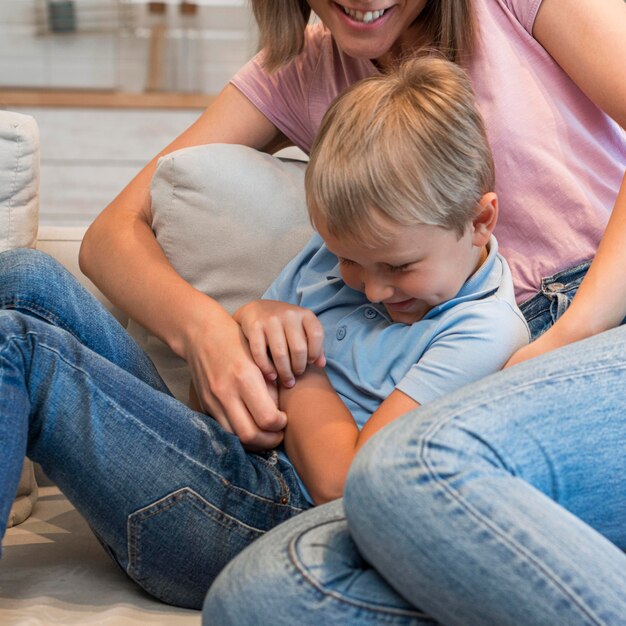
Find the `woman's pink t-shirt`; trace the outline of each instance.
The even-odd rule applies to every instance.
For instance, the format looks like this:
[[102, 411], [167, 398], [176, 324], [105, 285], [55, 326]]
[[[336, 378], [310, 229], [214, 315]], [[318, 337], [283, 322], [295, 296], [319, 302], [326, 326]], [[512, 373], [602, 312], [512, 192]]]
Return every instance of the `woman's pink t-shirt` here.
[[[513, 272], [518, 302], [523, 302], [538, 292], [543, 278], [593, 258], [614, 203], [626, 165], [626, 133], [584, 95], [532, 36], [532, 28], [541, 0], [475, 0], [475, 9], [480, 30], [479, 44], [469, 67], [478, 104], [484, 118], [496, 165], [497, 191], [500, 201], [500, 215], [495, 234]], [[351, 58], [337, 48], [328, 30], [320, 23], [307, 28], [303, 52], [289, 65], [270, 75], [262, 69], [262, 53], [256, 56], [231, 81], [265, 116], [297, 146], [308, 153], [323, 116], [332, 101], [350, 84], [378, 71], [370, 61]]]

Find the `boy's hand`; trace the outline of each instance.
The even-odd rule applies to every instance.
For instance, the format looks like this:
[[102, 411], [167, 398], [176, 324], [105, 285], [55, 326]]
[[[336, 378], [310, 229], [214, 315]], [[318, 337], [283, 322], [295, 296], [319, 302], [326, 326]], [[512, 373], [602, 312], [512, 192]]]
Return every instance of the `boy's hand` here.
[[292, 387], [295, 383], [295, 377], [304, 373], [308, 364], [324, 367], [326, 362], [323, 350], [324, 335], [322, 326], [316, 316], [309, 310], [298, 306], [271, 300], [255, 300], [243, 306], [235, 313], [234, 318], [240, 325], [244, 334], [248, 341], [250, 350], [255, 362], [268, 380], [272, 381], [278, 378], [285, 387]]

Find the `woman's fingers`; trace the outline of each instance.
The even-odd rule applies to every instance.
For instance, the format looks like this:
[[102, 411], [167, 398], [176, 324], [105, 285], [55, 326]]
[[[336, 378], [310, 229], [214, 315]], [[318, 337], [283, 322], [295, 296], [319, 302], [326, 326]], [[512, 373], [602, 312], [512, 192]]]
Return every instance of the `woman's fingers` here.
[[286, 415], [278, 409], [275, 396], [269, 391], [266, 379], [254, 360], [250, 351], [248, 341], [237, 324], [221, 324], [218, 332], [202, 334], [199, 341], [191, 343], [188, 362], [192, 371], [192, 377], [202, 409], [215, 418], [222, 427], [238, 436], [244, 445], [259, 448], [272, 447], [282, 440], [281, 431], [286, 423]]

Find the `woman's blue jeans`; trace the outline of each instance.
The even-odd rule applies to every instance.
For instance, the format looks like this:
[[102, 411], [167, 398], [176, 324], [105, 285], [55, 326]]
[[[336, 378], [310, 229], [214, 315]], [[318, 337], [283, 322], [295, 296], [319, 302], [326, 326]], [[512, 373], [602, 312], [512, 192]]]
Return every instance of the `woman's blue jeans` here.
[[284, 467], [275, 454], [252, 454], [245, 451], [236, 436], [226, 432], [210, 417], [192, 411], [172, 397], [150, 361], [113, 317], [56, 262], [35, 250], [15, 250], [0, 254], [0, 538], [4, 534], [8, 513], [17, 488], [24, 454], [39, 462], [87, 520], [109, 554], [143, 589], [166, 602], [199, 609], [209, 585], [225, 564], [258, 536], [310, 506], [301, 494], [291, 468]]
[[[383, 430], [365, 446], [350, 470], [344, 499], [309, 511], [269, 532], [227, 566], [209, 591], [204, 609], [204, 623], [225, 626], [251, 623], [349, 625], [380, 624], [439, 624], [469, 626], [537, 625], [561, 626], [626, 624], [626, 355], [626, 326], [603, 334], [494, 375], [401, 418]], [[544, 281], [543, 294], [527, 304], [525, 312], [536, 336], [546, 329], [566, 307], [586, 269], [582, 267]]]

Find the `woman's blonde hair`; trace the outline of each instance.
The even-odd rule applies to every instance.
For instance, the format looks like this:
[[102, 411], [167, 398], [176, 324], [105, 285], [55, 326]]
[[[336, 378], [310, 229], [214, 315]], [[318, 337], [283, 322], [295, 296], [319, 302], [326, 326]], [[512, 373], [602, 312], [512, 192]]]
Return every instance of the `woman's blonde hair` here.
[[[302, 50], [304, 39], [304, 30], [310, 18], [311, 10], [307, 0], [251, 0], [253, 11], [260, 30], [261, 45], [264, 50], [264, 65], [271, 72], [292, 60]], [[425, 37], [424, 46], [435, 49], [450, 61], [460, 62], [472, 53], [475, 34], [475, 23], [472, 4], [472, 0], [428, 0], [418, 19], [422, 24]]]
[[456, 231], [460, 238], [474, 216], [479, 201], [484, 194], [494, 189], [494, 166], [482, 119], [476, 107], [469, 77], [460, 67], [441, 58], [430, 56], [408, 60], [389, 74], [372, 76], [354, 84], [335, 101], [324, 117], [312, 148], [305, 178], [307, 201], [313, 225], [321, 218], [327, 230], [334, 236], [352, 238], [364, 243], [378, 243], [385, 240], [380, 217], [397, 225], [430, 224]]

